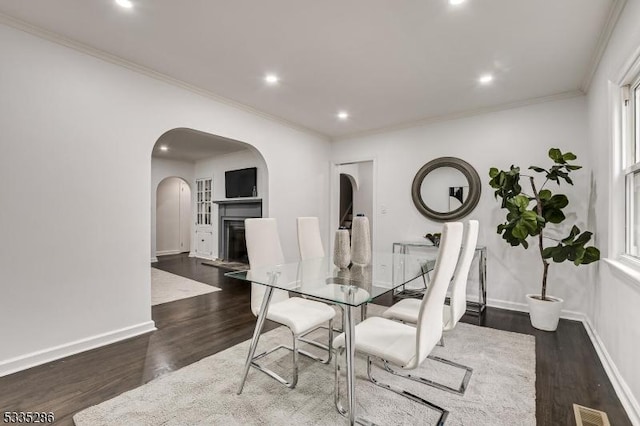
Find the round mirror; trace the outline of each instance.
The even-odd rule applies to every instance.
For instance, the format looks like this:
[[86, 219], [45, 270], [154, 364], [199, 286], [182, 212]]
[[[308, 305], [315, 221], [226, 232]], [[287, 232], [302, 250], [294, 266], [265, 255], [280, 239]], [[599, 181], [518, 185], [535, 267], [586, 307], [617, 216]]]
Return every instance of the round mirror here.
[[412, 196], [414, 203], [420, 212], [428, 218], [438, 221], [447, 221], [459, 219], [469, 214], [476, 206], [480, 197], [481, 182], [476, 170], [468, 163], [460, 159], [452, 157], [443, 157], [431, 161], [423, 166], [415, 176], [412, 187]]

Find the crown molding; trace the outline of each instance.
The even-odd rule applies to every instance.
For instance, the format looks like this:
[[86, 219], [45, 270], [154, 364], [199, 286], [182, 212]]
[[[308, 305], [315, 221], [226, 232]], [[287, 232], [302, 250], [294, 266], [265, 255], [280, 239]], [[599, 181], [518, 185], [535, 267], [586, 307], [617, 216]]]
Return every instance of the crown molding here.
[[580, 90], [585, 93], [589, 91], [592, 81], [601, 61], [617, 23], [628, 0], [613, 0], [604, 26], [599, 36], [596, 48], [593, 54], [588, 68], [584, 76], [580, 86]]
[[310, 128], [309, 128], [275, 115], [263, 111], [199, 87], [128, 60], [69, 38], [57, 33], [47, 30], [6, 14], [0, 13], [0, 23], [83, 53], [105, 61], [128, 69], [152, 78], [210, 99], [223, 104], [280, 124], [295, 130], [316, 136], [326, 140], [331, 140], [331, 136]]
[[394, 125], [387, 126], [375, 129], [351, 133], [332, 138], [332, 142], [375, 135], [395, 131], [441, 122], [455, 120], [495, 112], [524, 107], [526, 106], [583, 96], [585, 93], [580, 90], [572, 90], [551, 95], [539, 97], [492, 106], [484, 107], [458, 112], [436, 116], [427, 117], [412, 121]]

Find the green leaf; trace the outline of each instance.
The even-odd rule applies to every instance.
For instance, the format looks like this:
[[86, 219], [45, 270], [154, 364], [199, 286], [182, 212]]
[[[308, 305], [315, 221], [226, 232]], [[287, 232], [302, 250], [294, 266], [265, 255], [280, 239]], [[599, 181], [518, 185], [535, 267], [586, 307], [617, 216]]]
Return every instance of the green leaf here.
[[491, 169], [490, 167], [489, 175], [491, 178], [495, 178], [498, 175], [499, 171], [497, 168], [493, 167]]
[[590, 246], [585, 249], [585, 253], [583, 258], [582, 260], [582, 264], [588, 264], [596, 261], [600, 259], [600, 252], [596, 247]]
[[561, 263], [567, 259], [567, 254], [565, 249], [559, 245], [553, 252], [552, 260], [557, 263]]
[[521, 224], [517, 224], [513, 229], [512, 232], [513, 236], [519, 239], [523, 240], [527, 238], [528, 234], [528, 232], [525, 226]]
[[547, 222], [551, 223], [556, 224], [563, 222], [566, 218], [564, 214], [561, 210], [557, 209], [546, 209], [543, 213], [544, 218]]
[[562, 154], [562, 158], [566, 161], [572, 161], [577, 159], [576, 155], [570, 152], [569, 152]]
[[516, 195], [518, 196], [514, 197], [514, 202], [518, 207], [521, 211], [527, 208], [530, 202], [529, 198], [523, 195]]
[[560, 150], [556, 148], [551, 148], [548, 153], [548, 155], [554, 162], [559, 163], [560, 161], [564, 161]]
[[547, 200], [551, 198], [552, 194], [550, 190], [542, 189], [544, 190], [539, 191], [539, 198], [543, 200]]
[[580, 229], [576, 226], [574, 225], [571, 230], [569, 236], [563, 239], [561, 243], [568, 244], [572, 244], [576, 236], [580, 234]]
[[545, 259], [551, 258], [555, 249], [555, 247], [548, 247], [544, 249], [542, 253], [542, 257]]
[[537, 172], [543, 172], [548, 173], [547, 170], [541, 167], [535, 166], [531, 166], [528, 168]]
[[554, 195], [543, 204], [543, 209], [548, 207], [552, 208], [559, 209], [565, 208], [568, 204], [569, 203], [568, 199], [565, 195], [561, 194], [557, 194], [555, 195]]

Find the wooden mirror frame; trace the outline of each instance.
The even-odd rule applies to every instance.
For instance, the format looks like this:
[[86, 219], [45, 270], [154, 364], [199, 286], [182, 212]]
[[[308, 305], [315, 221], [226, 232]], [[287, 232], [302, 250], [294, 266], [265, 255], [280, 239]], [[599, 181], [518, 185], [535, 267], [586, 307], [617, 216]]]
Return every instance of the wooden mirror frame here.
[[[476, 170], [468, 163], [458, 158], [452, 157], [440, 157], [425, 164], [417, 173], [414, 178], [411, 191], [414, 204], [420, 213], [426, 217], [434, 221], [443, 222], [455, 220], [465, 217], [476, 207], [479, 201], [481, 193], [481, 180]], [[450, 212], [440, 212], [430, 209], [423, 200], [421, 194], [421, 187], [424, 179], [431, 171], [443, 167], [451, 167], [460, 171], [466, 178], [469, 184], [469, 193], [465, 202], [458, 208]]]

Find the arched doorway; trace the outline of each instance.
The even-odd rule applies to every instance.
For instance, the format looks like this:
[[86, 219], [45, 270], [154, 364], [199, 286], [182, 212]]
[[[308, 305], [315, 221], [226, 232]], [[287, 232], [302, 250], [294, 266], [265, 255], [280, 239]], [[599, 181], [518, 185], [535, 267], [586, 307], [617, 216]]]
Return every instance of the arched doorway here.
[[168, 177], [161, 181], [157, 187], [156, 192], [156, 255], [160, 255], [177, 254], [191, 251], [191, 231], [192, 203], [191, 190], [187, 181], [179, 177]]
[[[151, 194], [151, 243], [152, 263], [158, 260], [156, 256], [165, 254], [158, 235], [158, 206], [157, 193], [154, 186], [169, 177], [180, 177], [189, 184], [191, 191], [190, 239], [188, 248], [189, 256], [211, 261], [224, 260], [238, 260], [232, 251], [241, 235], [245, 217], [259, 217], [268, 216], [268, 173], [266, 163], [261, 153], [250, 144], [187, 128], [177, 128], [168, 131], [159, 137], [151, 154], [152, 189]], [[252, 178], [255, 182], [247, 191], [230, 186], [229, 181], [244, 170], [253, 171]]]

